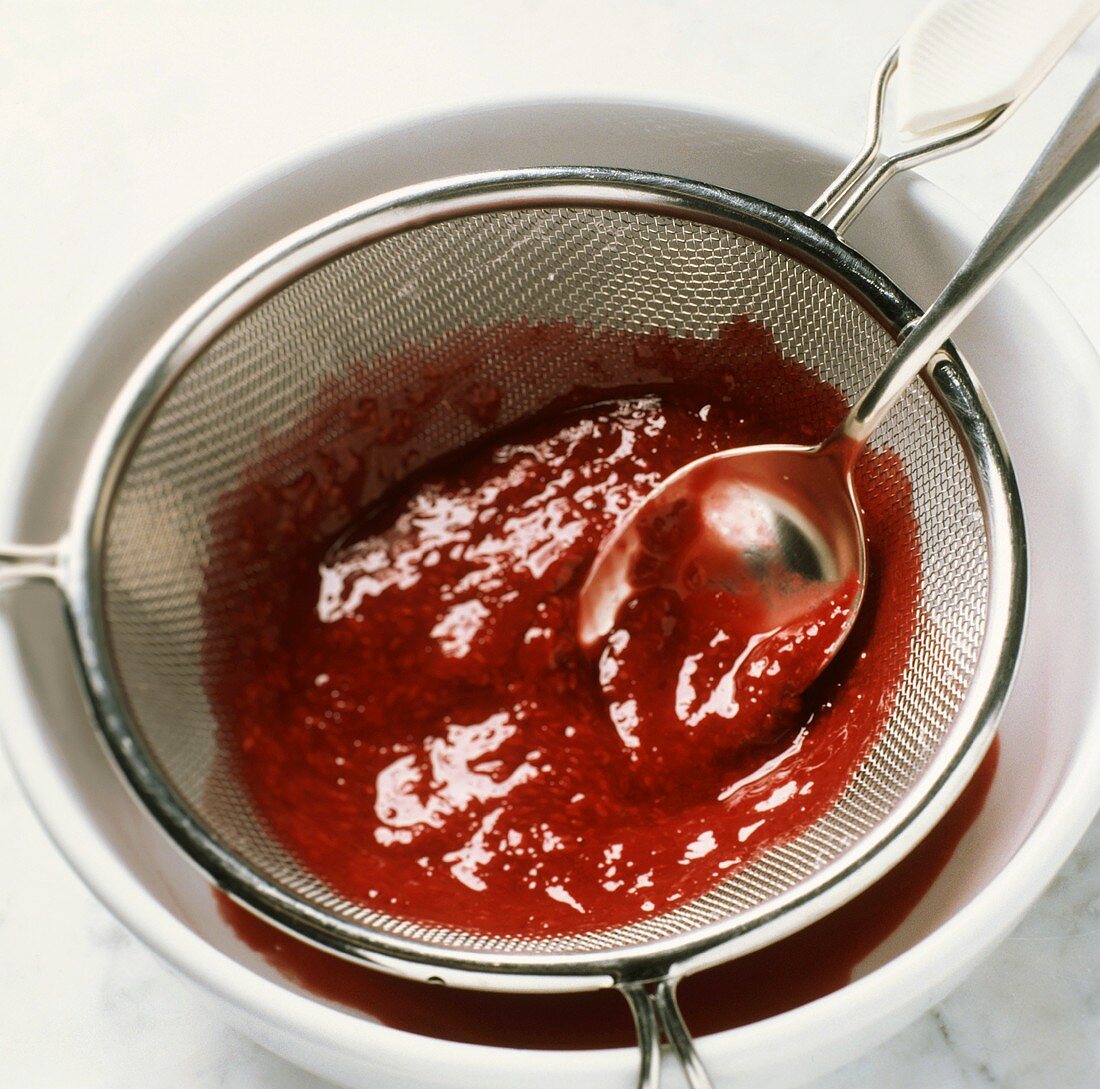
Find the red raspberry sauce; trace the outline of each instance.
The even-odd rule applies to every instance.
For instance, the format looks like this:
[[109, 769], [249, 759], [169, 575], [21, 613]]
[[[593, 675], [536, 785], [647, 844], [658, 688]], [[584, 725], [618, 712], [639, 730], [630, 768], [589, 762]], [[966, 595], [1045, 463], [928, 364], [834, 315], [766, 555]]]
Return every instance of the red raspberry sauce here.
[[[220, 563], [206, 571], [207, 689], [256, 807], [286, 849], [343, 896], [382, 911], [426, 923], [515, 936], [572, 932], [626, 924], [676, 908], [819, 817], [842, 791], [888, 714], [916, 623], [920, 553], [907, 480], [892, 452], [865, 453], [856, 469], [872, 572], [857, 623], [834, 664], [805, 692], [802, 669], [832, 641], [845, 609], [843, 595], [805, 623], [748, 649], [738, 626], [697, 628], [675, 594], [651, 593], [623, 610], [619, 629], [596, 662], [580, 651], [576, 636], [577, 592], [603, 536], [667, 474], [702, 454], [741, 444], [819, 440], [844, 414], [843, 397], [780, 353], [760, 326], [741, 319], [713, 340], [522, 324], [463, 332], [400, 357], [410, 385], [388, 404], [321, 391], [312, 423], [269, 441], [261, 457], [224, 498], [212, 522]], [[494, 419], [506, 398], [481, 375], [483, 359], [521, 375], [556, 353], [590, 361], [593, 385], [534, 415], [403, 476], [434, 408], [448, 398], [481, 423]], [[398, 481], [365, 506], [388, 477]]]
[[[794, 935], [730, 963], [687, 977], [677, 992], [687, 1022], [696, 1035], [706, 1035], [772, 1017], [836, 991], [851, 981], [855, 969], [899, 926], [929, 890], [980, 813], [994, 778], [1000, 748], [997, 740], [958, 801], [926, 838], [882, 879], [847, 904]], [[515, 995], [457, 990], [391, 977], [339, 958], [294, 939], [217, 892], [218, 911], [239, 938], [289, 979], [314, 995], [358, 1011], [392, 1028], [454, 1041], [503, 1047], [554, 1049], [625, 1047], [634, 1043], [634, 1030], [624, 1001], [609, 991], [564, 995]]]

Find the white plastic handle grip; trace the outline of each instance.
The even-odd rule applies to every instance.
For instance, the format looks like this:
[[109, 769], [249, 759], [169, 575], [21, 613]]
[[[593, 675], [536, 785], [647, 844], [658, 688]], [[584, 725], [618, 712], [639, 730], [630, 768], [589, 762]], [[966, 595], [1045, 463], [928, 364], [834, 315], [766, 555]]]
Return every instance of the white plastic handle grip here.
[[933, 0], [900, 40], [897, 77], [897, 126], [903, 134], [922, 135], [978, 117], [1027, 95], [1043, 78], [1100, 11], [1100, 0]]

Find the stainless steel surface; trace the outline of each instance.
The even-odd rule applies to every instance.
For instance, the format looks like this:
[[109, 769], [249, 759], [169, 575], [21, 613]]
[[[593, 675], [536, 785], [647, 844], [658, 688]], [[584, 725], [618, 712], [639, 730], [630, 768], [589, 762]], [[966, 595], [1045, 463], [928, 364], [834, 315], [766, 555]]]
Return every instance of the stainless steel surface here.
[[630, 1008], [634, 1022], [637, 1038], [640, 1058], [637, 1085], [638, 1089], [653, 1089], [659, 1081], [661, 1035], [655, 1006], [644, 984], [630, 984], [622, 986], [621, 990]]
[[902, 391], [1001, 276], [1041, 232], [1092, 182], [1100, 168], [1100, 73], [1094, 77], [987, 234], [923, 316], [909, 330], [896, 354], [849, 414], [842, 431], [857, 442], [863, 442], [886, 415]]
[[692, 1037], [682, 1017], [675, 993], [676, 982], [663, 978], [654, 985], [653, 1000], [664, 1034], [675, 1054], [689, 1084], [689, 1089], [715, 1089], [695, 1049]]
[[0, 590], [30, 581], [47, 581], [56, 582], [60, 576], [59, 567], [61, 548], [57, 545], [46, 545], [42, 546], [0, 546]]

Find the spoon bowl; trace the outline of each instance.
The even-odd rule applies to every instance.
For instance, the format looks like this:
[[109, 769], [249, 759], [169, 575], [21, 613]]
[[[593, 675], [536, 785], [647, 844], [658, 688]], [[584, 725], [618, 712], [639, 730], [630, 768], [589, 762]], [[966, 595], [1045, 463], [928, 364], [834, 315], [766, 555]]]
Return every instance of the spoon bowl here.
[[840, 637], [831, 645], [834, 654], [849, 631], [861, 603], [866, 575], [866, 545], [850, 468], [859, 448], [849, 441], [832, 441], [819, 446], [763, 445], [721, 451], [688, 464], [665, 479], [633, 515], [623, 520], [603, 545], [581, 589], [578, 628], [583, 645], [595, 648], [612, 632], [621, 607], [644, 589], [674, 589], [683, 598], [712, 587], [727, 593], [741, 629], [764, 633], [792, 626], [819, 611], [823, 603], [842, 594], [849, 602]]

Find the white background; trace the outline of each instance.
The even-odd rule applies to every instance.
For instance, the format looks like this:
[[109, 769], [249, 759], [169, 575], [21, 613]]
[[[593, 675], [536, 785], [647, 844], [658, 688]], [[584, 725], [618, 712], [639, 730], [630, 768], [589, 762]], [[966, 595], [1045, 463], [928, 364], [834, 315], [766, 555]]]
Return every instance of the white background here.
[[[384, 3], [346, 0], [62, 3], [0, 0], [0, 486], [5, 486], [14, 437], [33, 422], [67, 354], [122, 281], [188, 223], [233, 192], [294, 158], [351, 134], [407, 115], [508, 98], [597, 95], [683, 103], [731, 111], [853, 151], [861, 138], [867, 88], [880, 57], [921, 7], [919, 0], [590, 0]], [[98, 906], [50, 847], [0, 760], [0, 1083], [11, 1089], [108, 1089], [220, 1086], [232, 1089], [313, 1089], [320, 1084], [225, 1030]], [[1100, 830], [1094, 829], [1059, 881], [1013, 938], [946, 1004], [852, 1068], [824, 1080], [817, 1089], [969, 1087], [1092, 1089], [1100, 1079]], [[1002, 132], [988, 143], [923, 171], [987, 220], [991, 220], [1100, 60], [1100, 27], [1094, 27]], [[1096, 343], [1100, 343], [1100, 190], [1097, 186], [1036, 245], [1029, 256]], [[1028, 966], [1049, 952], [1064, 969], [1037, 977]]]

